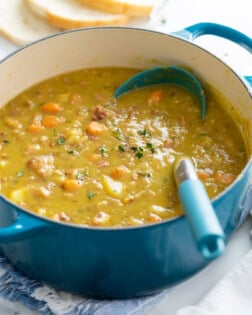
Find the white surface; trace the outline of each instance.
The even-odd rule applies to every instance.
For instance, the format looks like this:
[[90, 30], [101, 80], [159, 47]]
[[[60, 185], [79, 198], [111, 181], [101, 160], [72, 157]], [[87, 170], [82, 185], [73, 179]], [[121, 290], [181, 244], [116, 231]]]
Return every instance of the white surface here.
[[235, 315], [239, 314], [246, 315], [251, 315], [252, 311], [252, 301], [251, 297], [252, 285], [252, 250], [250, 250], [231, 271], [226, 275], [223, 278], [203, 299], [197, 306], [188, 306], [183, 308], [178, 311], [176, 315], [224, 315]]
[[[156, 9], [152, 18], [148, 23], [140, 24], [139, 23], [134, 24], [144, 27], [152, 28], [166, 32], [172, 32], [198, 22], [215, 22], [227, 25], [245, 33], [252, 37], [252, 0], [201, 0], [160, 0], [160, 7]], [[174, 315], [177, 310], [183, 306], [197, 304], [220, 279], [224, 275], [230, 270], [251, 247], [250, 241], [249, 230], [251, 226], [251, 221], [249, 218], [245, 223], [233, 236], [227, 248], [225, 255], [214, 262], [195, 276], [181, 284], [174, 287], [169, 295], [162, 301], [148, 312], [148, 315]], [[236, 71], [242, 75], [252, 75], [252, 56], [247, 52], [238, 46], [224, 40], [208, 36], [200, 39], [196, 42], [217, 55], [224, 61], [232, 66]], [[33, 314], [21, 306], [10, 303], [7, 304], [0, 299], [0, 314], [16, 314], [18, 308], [18, 314]], [[0, 59], [17, 48], [0, 36]]]

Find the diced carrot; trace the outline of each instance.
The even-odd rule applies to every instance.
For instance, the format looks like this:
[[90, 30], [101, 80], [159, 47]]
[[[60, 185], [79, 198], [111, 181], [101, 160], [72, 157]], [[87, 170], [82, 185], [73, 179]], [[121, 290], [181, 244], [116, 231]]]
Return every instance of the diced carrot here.
[[123, 165], [122, 165], [115, 167], [111, 172], [111, 177], [115, 179], [116, 179], [120, 178], [124, 176], [128, 173], [129, 173], [129, 171], [127, 167]]
[[198, 177], [202, 180], [205, 180], [209, 178], [209, 174], [203, 171], [198, 171], [197, 173]]
[[41, 132], [44, 128], [43, 126], [34, 124], [32, 124], [27, 128], [28, 132], [33, 133], [37, 133]]
[[86, 130], [87, 130], [87, 133], [92, 136], [98, 136], [104, 133], [107, 129], [107, 127], [103, 124], [96, 121], [93, 121], [89, 123]]
[[62, 111], [64, 109], [62, 108], [56, 103], [52, 102], [49, 102], [42, 105], [42, 110], [46, 112], [53, 113], [58, 113]]
[[148, 219], [149, 222], [153, 223], [158, 222], [162, 220], [158, 215], [151, 213]]
[[150, 103], [151, 104], [160, 102], [163, 96], [163, 94], [162, 90], [156, 90], [152, 91], [148, 99], [148, 103]]
[[45, 116], [42, 120], [42, 125], [47, 128], [53, 128], [57, 127], [60, 123], [60, 121], [58, 117], [49, 115], [47, 116]]
[[222, 174], [218, 174], [217, 179], [218, 177], [219, 182], [227, 186], [233, 182], [235, 178], [235, 176], [233, 174], [229, 173], [224, 173]]
[[71, 179], [67, 179], [63, 181], [62, 185], [61, 185], [63, 189], [69, 192], [77, 191], [77, 190], [81, 188], [82, 184], [83, 184], [82, 181]]

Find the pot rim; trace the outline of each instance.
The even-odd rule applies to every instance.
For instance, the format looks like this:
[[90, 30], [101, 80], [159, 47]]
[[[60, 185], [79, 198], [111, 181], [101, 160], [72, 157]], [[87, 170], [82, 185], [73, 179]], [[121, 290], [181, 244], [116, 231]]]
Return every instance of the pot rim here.
[[[50, 39], [67, 35], [71, 33], [79, 33], [93, 31], [114, 30], [131, 31], [133, 32], [137, 31], [151, 33], [158, 35], [171, 37], [191, 45], [195, 48], [203, 51], [207, 54], [216, 59], [230, 70], [245, 88], [252, 101], [252, 89], [247, 85], [242, 77], [219, 57], [215, 55], [211, 52], [187, 39], [178, 36], [172, 33], [165, 33], [161, 31], [138, 28], [139, 27], [119, 26], [104, 26], [102, 27], [79, 28], [70, 30], [65, 30], [61, 32], [49, 35], [18, 48], [0, 60], [0, 65], [10, 59], [24, 50], [37, 44], [46, 41]], [[17, 213], [20, 211], [32, 216], [39, 220], [48, 222], [49, 223], [68, 227], [76, 229], [83, 229], [88, 230], [109, 232], [118, 231], [122, 231], [151, 228], [172, 223], [186, 218], [184, 214], [158, 222], [135, 226], [115, 227], [97, 227], [85, 225], [75, 224], [53, 220], [35, 213], [30, 210], [16, 204], [0, 193], [0, 199], [12, 205]], [[241, 180], [252, 164], [252, 155], [250, 154], [247, 162], [241, 172], [229, 186], [213, 198], [210, 200], [213, 204], [220, 199], [230, 191], [234, 185], [238, 185], [240, 180]]]

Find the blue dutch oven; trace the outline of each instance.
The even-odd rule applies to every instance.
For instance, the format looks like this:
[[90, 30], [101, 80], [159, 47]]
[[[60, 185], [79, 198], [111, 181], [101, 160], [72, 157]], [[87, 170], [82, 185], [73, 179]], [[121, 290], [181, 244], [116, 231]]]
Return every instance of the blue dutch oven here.
[[[85, 227], [51, 221], [15, 205], [3, 196], [0, 196], [0, 249], [13, 265], [34, 279], [43, 281], [57, 288], [83, 295], [101, 298], [127, 298], [152, 294], [185, 279], [199, 271], [209, 263], [197, 249], [187, 222], [184, 216], [144, 226], [124, 228], [103, 228]], [[234, 107], [238, 123], [247, 147], [249, 159], [244, 169], [235, 181], [224, 191], [211, 201], [228, 240], [235, 229], [243, 222], [252, 206], [252, 163], [251, 159], [252, 145], [252, 99], [251, 95], [252, 77], [241, 77], [218, 58], [192, 42], [196, 38], [205, 34], [217, 35], [235, 42], [252, 53], [252, 39], [231, 28], [211, 23], [201, 23], [189, 27], [170, 35], [152, 31], [126, 28], [100, 28], [75, 30], [52, 36], [27, 46], [9, 56], [0, 62], [0, 98], [2, 106], [19, 93], [37, 82], [64, 72], [90, 67], [111, 66], [123, 66], [141, 68], [164, 64], [175, 65], [184, 65], [193, 70], [202, 82], [208, 84], [221, 92]]]

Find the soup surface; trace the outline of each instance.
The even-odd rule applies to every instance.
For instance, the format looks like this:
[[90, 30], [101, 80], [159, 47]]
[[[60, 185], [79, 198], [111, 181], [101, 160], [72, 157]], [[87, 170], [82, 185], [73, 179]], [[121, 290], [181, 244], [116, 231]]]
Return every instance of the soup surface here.
[[238, 129], [214, 96], [207, 92], [207, 115], [205, 120], [201, 121], [199, 104], [188, 92], [180, 88], [168, 85], [151, 87], [132, 92], [116, 100], [112, 99], [115, 89], [124, 81], [138, 71], [133, 69], [111, 68], [100, 68], [83, 70], [58, 76], [36, 85], [16, 97], [0, 110], [0, 192], [16, 203], [38, 214], [56, 220], [83, 225], [100, 226], [126, 226], [146, 224], [177, 216], [182, 213], [173, 176], [173, 162], [177, 156], [186, 155], [193, 158], [199, 178], [203, 181], [210, 197], [214, 196], [230, 185], [244, 166], [247, 158], [244, 143]]

